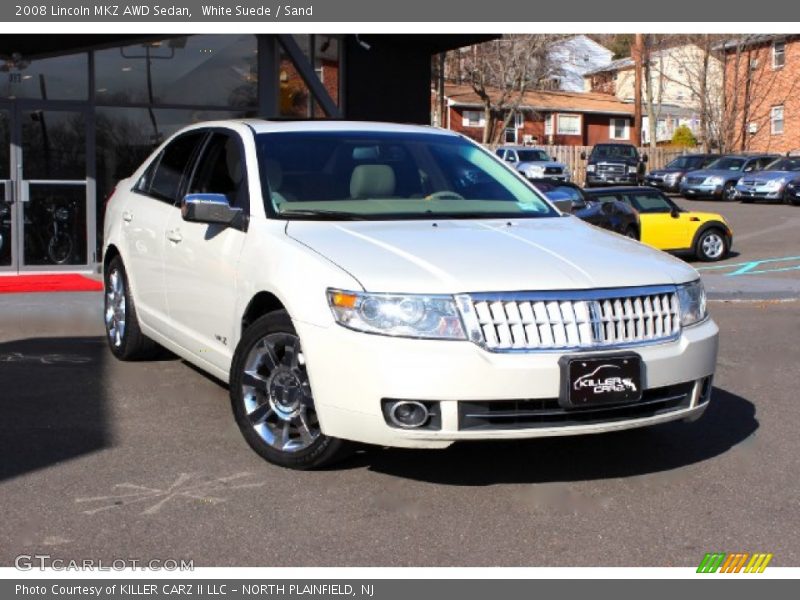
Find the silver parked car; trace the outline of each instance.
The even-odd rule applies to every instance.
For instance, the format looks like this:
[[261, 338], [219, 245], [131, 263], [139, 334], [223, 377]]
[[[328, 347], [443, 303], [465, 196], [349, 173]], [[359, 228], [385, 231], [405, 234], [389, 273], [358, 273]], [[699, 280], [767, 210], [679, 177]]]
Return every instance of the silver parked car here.
[[569, 170], [565, 164], [552, 159], [544, 150], [527, 146], [502, 146], [496, 150], [496, 154], [502, 159], [510, 163], [525, 177], [530, 180], [541, 179], [556, 179], [564, 181], [570, 181]]

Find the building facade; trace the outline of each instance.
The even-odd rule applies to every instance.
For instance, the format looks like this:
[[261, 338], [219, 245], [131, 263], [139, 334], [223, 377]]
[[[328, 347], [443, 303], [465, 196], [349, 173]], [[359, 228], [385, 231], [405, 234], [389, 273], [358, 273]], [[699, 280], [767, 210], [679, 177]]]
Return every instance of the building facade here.
[[[695, 44], [685, 44], [653, 51], [650, 56], [651, 87], [655, 103], [656, 135], [657, 142], [669, 142], [675, 130], [682, 125], [688, 126], [698, 138], [701, 134], [700, 125], [703, 106], [700, 96], [704, 87], [705, 111], [708, 119], [717, 122], [722, 104], [723, 71], [722, 61], [711, 52], [706, 62], [705, 51]], [[584, 79], [586, 91], [609, 94], [624, 102], [631, 103], [635, 102], [635, 71], [633, 58], [627, 57], [587, 72]], [[642, 128], [642, 143], [649, 143], [649, 124], [646, 116]], [[643, 80], [641, 93], [643, 104], [646, 98], [646, 84]]]
[[725, 62], [725, 105], [728, 147], [734, 150], [743, 151], [783, 153], [793, 151], [800, 151], [800, 36], [756, 35], [729, 41], [723, 47]]
[[431, 55], [486, 38], [490, 36], [332, 35], [238, 35], [141, 36], [83, 35], [5, 35], [0, 38], [0, 274], [24, 271], [93, 270], [99, 262], [104, 202], [119, 180], [128, 176], [153, 149], [181, 127], [198, 121], [234, 118], [342, 118], [428, 123]]
[[[512, 120], [496, 141], [500, 143], [588, 146], [607, 141], [634, 142], [637, 136], [633, 124], [633, 106], [602, 94], [543, 91], [526, 92]], [[470, 86], [446, 85], [445, 90], [447, 109], [445, 127], [463, 134], [479, 142], [483, 141], [487, 117], [482, 101]], [[492, 113], [489, 117], [493, 121], [491, 129], [495, 130], [502, 124], [505, 114]], [[499, 96], [499, 92], [495, 91], [491, 95]]]

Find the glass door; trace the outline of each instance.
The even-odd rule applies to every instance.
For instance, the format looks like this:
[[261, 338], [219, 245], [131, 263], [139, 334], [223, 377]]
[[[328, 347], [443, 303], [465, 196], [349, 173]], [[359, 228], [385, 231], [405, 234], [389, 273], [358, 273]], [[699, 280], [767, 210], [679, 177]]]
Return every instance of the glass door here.
[[0, 109], [0, 272], [5, 271], [16, 270], [16, 261], [14, 225], [14, 182], [11, 177], [11, 123], [10, 110]]
[[16, 260], [19, 270], [72, 270], [88, 267], [92, 258], [90, 249], [94, 248], [94, 232], [88, 223], [87, 146], [87, 119], [85, 110], [58, 110], [18, 101], [14, 114], [14, 130], [16, 154], [16, 165], [12, 177], [18, 200], [14, 217], [17, 221]]

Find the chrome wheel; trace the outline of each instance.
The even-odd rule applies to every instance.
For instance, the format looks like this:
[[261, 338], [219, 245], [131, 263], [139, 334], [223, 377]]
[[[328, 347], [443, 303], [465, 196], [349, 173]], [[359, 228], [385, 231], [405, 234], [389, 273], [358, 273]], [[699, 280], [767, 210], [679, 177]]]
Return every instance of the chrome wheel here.
[[126, 310], [125, 287], [123, 277], [119, 270], [115, 269], [109, 273], [107, 279], [105, 301], [105, 321], [107, 333], [112, 344], [116, 347], [121, 347], [125, 333], [126, 321]]
[[715, 232], [712, 232], [705, 235], [702, 240], [701, 245], [702, 251], [705, 257], [709, 259], [717, 259], [721, 257], [724, 251], [725, 245], [724, 241], [721, 235]]
[[260, 339], [249, 352], [244, 364], [244, 371], [241, 381], [241, 395], [247, 420], [262, 440], [271, 447], [284, 453], [295, 453], [309, 448], [321, 435], [303, 355], [298, 336], [286, 333], [271, 333]]

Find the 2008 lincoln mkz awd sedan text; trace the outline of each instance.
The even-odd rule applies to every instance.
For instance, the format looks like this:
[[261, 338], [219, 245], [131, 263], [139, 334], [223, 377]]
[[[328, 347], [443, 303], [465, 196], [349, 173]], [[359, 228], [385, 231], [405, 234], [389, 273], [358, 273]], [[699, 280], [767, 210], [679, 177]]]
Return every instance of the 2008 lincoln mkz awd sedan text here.
[[443, 448], [456, 441], [597, 433], [698, 417], [708, 405], [716, 361], [718, 328], [707, 315], [704, 289], [695, 270], [681, 261], [622, 236], [602, 231], [556, 209], [525, 180], [490, 152], [458, 134], [429, 127], [350, 122], [273, 122], [253, 120], [201, 123], [182, 130], [165, 142], [131, 177], [120, 182], [107, 205], [104, 240], [105, 320], [111, 351], [121, 360], [144, 359], [160, 344], [229, 385], [233, 412], [246, 440], [264, 459], [291, 468], [314, 468], [340, 458], [354, 442], [403, 447]]

